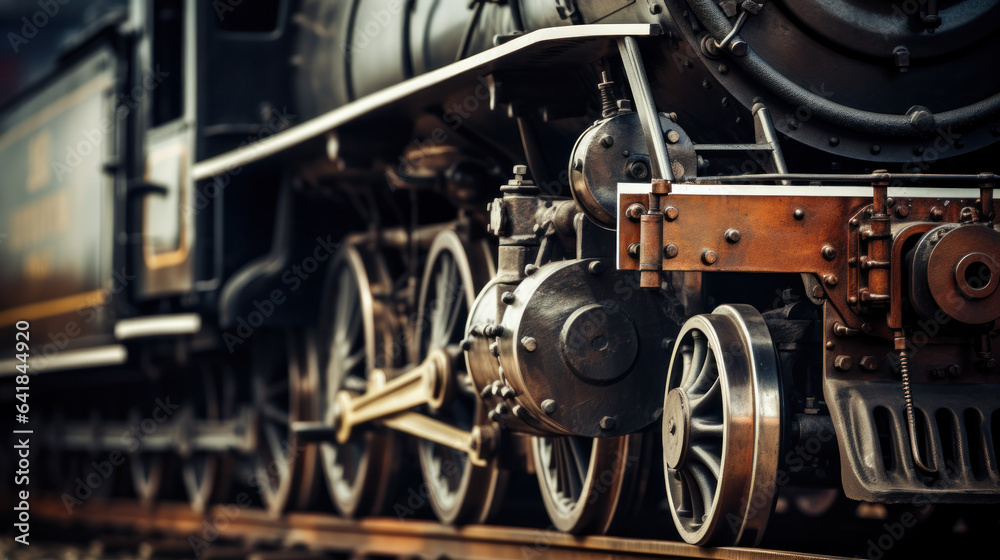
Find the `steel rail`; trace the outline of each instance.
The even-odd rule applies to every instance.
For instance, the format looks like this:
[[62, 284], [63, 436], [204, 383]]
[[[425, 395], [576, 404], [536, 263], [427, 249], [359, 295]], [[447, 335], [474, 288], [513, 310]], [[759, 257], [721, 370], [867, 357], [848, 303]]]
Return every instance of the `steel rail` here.
[[42, 498], [32, 502], [32, 518], [63, 525], [83, 525], [105, 529], [128, 529], [146, 533], [167, 534], [202, 545], [207, 524], [216, 533], [201, 552], [209, 550], [217, 540], [242, 540], [251, 544], [334, 552], [348, 552], [360, 557], [371, 556], [515, 559], [536, 558], [577, 560], [648, 557], [689, 558], [709, 558], [721, 560], [790, 560], [795, 559], [828, 560], [840, 557], [748, 548], [702, 548], [678, 542], [602, 536], [577, 537], [550, 529], [476, 525], [449, 527], [432, 521], [371, 518], [353, 521], [322, 513], [291, 513], [277, 519], [256, 508], [240, 508], [235, 504], [210, 508], [204, 515], [193, 513], [186, 504], [162, 503], [147, 509], [134, 502], [120, 501], [84, 504], [70, 514], [60, 499]]

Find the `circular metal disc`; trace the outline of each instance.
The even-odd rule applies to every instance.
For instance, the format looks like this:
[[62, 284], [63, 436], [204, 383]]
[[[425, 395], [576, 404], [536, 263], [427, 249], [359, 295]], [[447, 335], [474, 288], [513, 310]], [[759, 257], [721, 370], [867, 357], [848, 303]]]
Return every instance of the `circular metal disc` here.
[[[421, 285], [416, 330], [417, 353], [413, 362], [418, 363], [432, 351], [461, 342], [465, 336], [466, 323], [477, 293], [492, 278], [492, 259], [483, 245], [466, 244], [454, 231], [446, 230], [438, 235], [431, 246]], [[435, 514], [443, 523], [450, 524], [486, 521], [499, 505], [504, 477], [495, 457], [484, 468], [473, 465], [466, 454], [422, 439], [419, 443], [419, 455], [422, 473]], [[458, 369], [453, 373], [455, 390], [452, 398], [436, 414], [438, 419], [464, 430], [490, 423], [468, 372]]]
[[557, 530], [576, 534], [604, 534], [609, 530], [616, 515], [628, 510], [627, 504], [633, 497], [641, 463], [642, 433], [614, 438], [586, 438], [573, 436], [551, 437], [532, 437], [532, 454], [536, 473], [546, 512]]
[[759, 543], [771, 512], [776, 494], [775, 480], [781, 443], [781, 397], [777, 362], [770, 336], [761, 315], [753, 308], [744, 304], [718, 307], [713, 314], [694, 316], [683, 325], [671, 358], [664, 404], [663, 440], [665, 477], [671, 512], [676, 528], [686, 542], [703, 546], [752, 546]]
[[[377, 254], [359, 251], [356, 247], [345, 247], [334, 260], [329, 274], [322, 315], [325, 367], [320, 380], [320, 419], [331, 424], [337, 413], [334, 406], [339, 392], [345, 390], [359, 394], [365, 392], [371, 370], [377, 367], [391, 371], [394, 366], [399, 365], [401, 352], [395, 352], [393, 345], [398, 338], [398, 329], [391, 309], [383, 297], [391, 293], [392, 283], [384, 262]], [[385, 509], [397, 468], [400, 454], [398, 437], [391, 432], [376, 430], [359, 430], [353, 439], [344, 444], [329, 442], [321, 444], [321, 462], [331, 499], [341, 514], [350, 517], [382, 514]]]

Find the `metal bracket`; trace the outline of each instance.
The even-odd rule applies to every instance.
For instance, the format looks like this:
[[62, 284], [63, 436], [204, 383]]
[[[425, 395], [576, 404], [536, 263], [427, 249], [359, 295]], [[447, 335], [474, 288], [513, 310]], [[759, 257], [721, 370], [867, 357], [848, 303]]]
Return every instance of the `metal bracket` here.
[[666, 145], [660, 125], [659, 116], [654, 103], [650, 86], [636, 39], [630, 35], [617, 40], [625, 71], [627, 76], [634, 100], [635, 108], [638, 114], [650, 155], [651, 174], [654, 184], [659, 180], [670, 182], [674, 180], [672, 169]]

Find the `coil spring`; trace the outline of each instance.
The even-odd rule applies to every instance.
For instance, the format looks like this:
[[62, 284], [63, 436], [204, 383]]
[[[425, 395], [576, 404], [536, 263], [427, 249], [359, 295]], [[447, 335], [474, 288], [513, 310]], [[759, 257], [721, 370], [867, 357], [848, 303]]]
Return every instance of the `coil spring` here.
[[912, 395], [911, 382], [909, 374], [909, 356], [905, 349], [899, 351], [899, 368], [903, 392], [912, 459], [919, 470], [929, 473], [936, 473], [936, 468], [930, 467], [925, 464], [920, 456], [917, 439], [915, 418]]

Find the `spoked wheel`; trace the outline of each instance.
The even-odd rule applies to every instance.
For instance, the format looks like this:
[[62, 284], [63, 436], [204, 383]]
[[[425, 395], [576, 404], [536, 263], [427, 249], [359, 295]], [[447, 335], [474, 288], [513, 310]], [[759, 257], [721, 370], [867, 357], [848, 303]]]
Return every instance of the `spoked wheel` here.
[[[167, 453], [162, 451], [145, 451], [141, 446], [129, 455], [129, 465], [133, 490], [139, 503], [145, 507], [152, 506], [160, 495], [163, 485], [166, 468]], [[128, 425], [133, 426], [142, 426], [143, 419], [138, 410], [133, 408], [128, 415]]]
[[[181, 475], [185, 494], [193, 511], [203, 513], [215, 490], [217, 477], [221, 458], [218, 452], [187, 449], [181, 449]], [[222, 376], [210, 366], [204, 366], [201, 371], [201, 384], [199, 390], [195, 390], [181, 410], [191, 415], [191, 422], [209, 421], [218, 421], [221, 417], [221, 401], [227, 394], [231, 399], [235, 392], [224, 390]]]
[[547, 513], [556, 529], [576, 534], [602, 534], [608, 531], [617, 513], [627, 510], [638, 480], [641, 458], [642, 433], [622, 437], [601, 439], [568, 436], [560, 437], [532, 437], [532, 449], [536, 473]]
[[685, 323], [675, 345], [669, 368], [662, 426], [666, 486], [672, 516], [678, 531], [686, 542], [699, 545], [732, 546], [753, 546], [760, 542], [773, 506], [776, 492], [775, 482], [781, 442], [781, 397], [778, 366], [769, 332], [761, 316], [754, 308], [743, 304], [718, 307], [712, 314], [694, 316]]
[[252, 401], [258, 420], [257, 446], [253, 461], [253, 473], [250, 483], [259, 493], [265, 507], [271, 515], [277, 516], [291, 507], [297, 507], [309, 498], [314, 471], [315, 455], [312, 447], [300, 444], [291, 428], [292, 422], [309, 420], [315, 409], [310, 407], [310, 398], [314, 398], [316, 368], [315, 349], [309, 347], [309, 335], [289, 332], [282, 335], [274, 335], [258, 344], [251, 364], [252, 378]]
[[[432, 244], [422, 281], [416, 329], [417, 353], [413, 360], [418, 364], [432, 351], [461, 343], [464, 336], [468, 315], [477, 294], [493, 275], [491, 258], [485, 245], [466, 245], [456, 233], [449, 230], [439, 234]], [[483, 466], [474, 466], [465, 453], [422, 439], [419, 444], [419, 454], [422, 473], [435, 514], [444, 523], [449, 524], [486, 521], [499, 504], [499, 484], [504, 481], [496, 457]], [[464, 430], [470, 430], [477, 424], [485, 425], [489, 422], [469, 375], [462, 366], [453, 371], [455, 392], [436, 414], [437, 419]]]
[[[385, 298], [392, 293], [392, 283], [383, 261], [377, 254], [363, 253], [354, 247], [347, 247], [339, 253], [330, 270], [323, 308], [323, 339], [326, 345], [325, 369], [320, 378], [320, 419], [332, 425], [337, 414], [336, 405], [338, 392], [344, 390], [359, 394], [366, 390], [371, 369], [396, 367], [400, 361], [393, 347], [398, 331], [393, 313]], [[345, 444], [329, 442], [321, 444], [321, 462], [331, 498], [340, 513], [349, 518], [383, 513], [400, 454], [398, 437], [393, 432], [374, 430], [360, 430]]]

